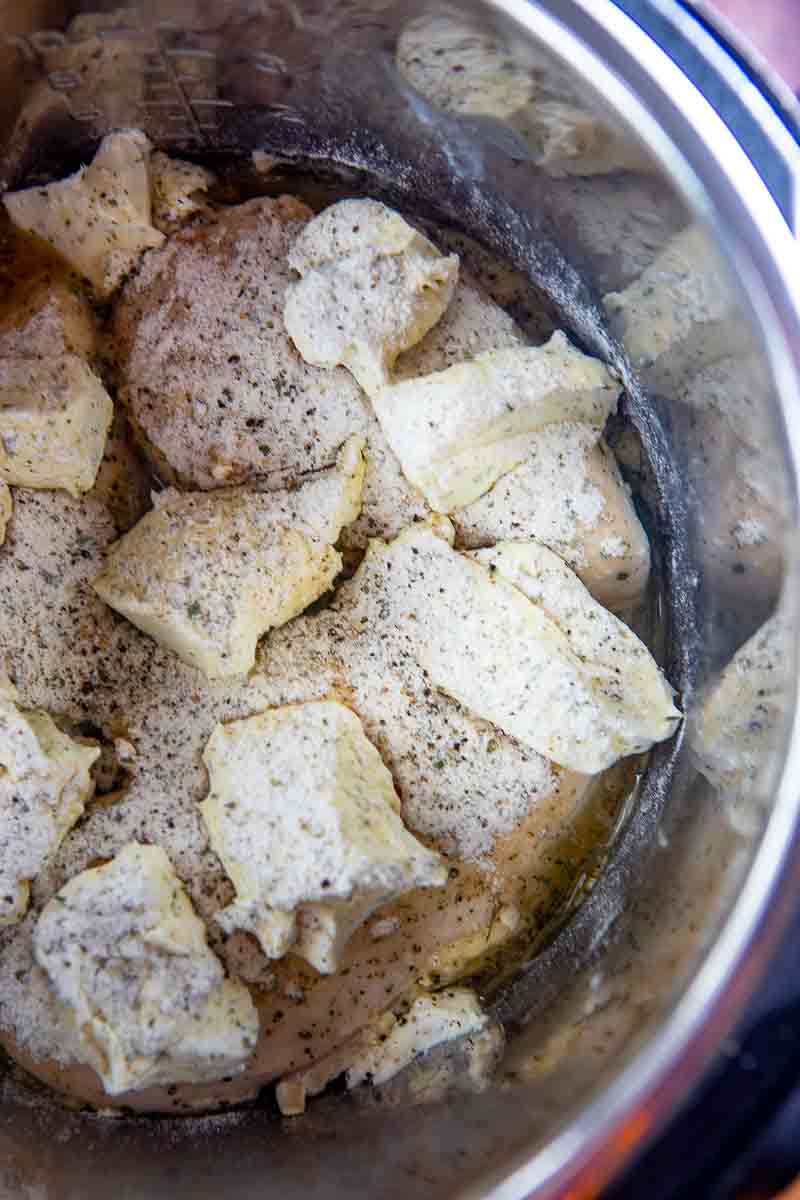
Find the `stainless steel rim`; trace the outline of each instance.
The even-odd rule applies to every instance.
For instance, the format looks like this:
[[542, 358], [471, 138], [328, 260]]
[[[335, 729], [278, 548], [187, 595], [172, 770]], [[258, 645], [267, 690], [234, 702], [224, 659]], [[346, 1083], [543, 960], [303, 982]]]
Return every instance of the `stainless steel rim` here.
[[[702, 221], [713, 225], [719, 245], [743, 291], [770, 360], [781, 405], [788, 459], [795, 482], [800, 464], [800, 251], [767, 189], [731, 132], [694, 85], [637, 24], [606, 0], [552, 0], [546, 7], [537, 0], [490, 0], [496, 9], [543, 41], [590, 80], [643, 136]], [[579, 1180], [598, 1187], [617, 1171], [636, 1145], [656, 1132], [688, 1091], [728, 1032], [757, 983], [800, 890], [800, 721], [796, 694], [788, 745], [768, 828], [735, 906], [688, 990], [660, 1030], [604, 1092], [542, 1150], [521, 1153], [499, 1171], [478, 1181], [460, 1195], [504, 1200], [556, 1196]], [[794, 146], [794, 168], [800, 181], [800, 152]], [[799, 549], [796, 544], [788, 549], [793, 565]]]

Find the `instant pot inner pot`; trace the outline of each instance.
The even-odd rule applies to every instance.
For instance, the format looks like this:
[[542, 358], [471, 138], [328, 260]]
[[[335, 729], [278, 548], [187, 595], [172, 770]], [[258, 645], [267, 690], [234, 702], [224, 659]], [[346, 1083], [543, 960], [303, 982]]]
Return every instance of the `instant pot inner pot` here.
[[[471, 238], [529, 280], [528, 317], [545, 329], [561, 326], [580, 347], [613, 365], [625, 392], [608, 432], [652, 543], [653, 572], [647, 618], [649, 641], [688, 714], [696, 692], [772, 610], [780, 581], [754, 589], [735, 569], [721, 581], [712, 561], [707, 498], [724, 486], [731, 470], [712, 441], [701, 456], [692, 413], [661, 389], [645, 388], [608, 324], [600, 294], [627, 287], [690, 219], [685, 204], [656, 166], [583, 175], [543, 170], [511, 124], [492, 115], [446, 111], [415, 90], [397, 69], [394, 49], [404, 28], [431, 15], [424, 5], [295, 3], [276, 6], [179, 3], [89, 15], [34, 5], [5, 38], [4, 95], [9, 99], [3, 186], [14, 188], [57, 178], [89, 159], [104, 131], [127, 125], [143, 128], [160, 149], [208, 165], [237, 197], [318, 189], [318, 198], [372, 195], [431, 230], [446, 228]], [[749, 863], [754, 842], [733, 828], [711, 790], [691, 769], [683, 734], [653, 751], [618, 821], [597, 878], [586, 879], [548, 927], [475, 981], [510, 1036], [504, 1068], [484, 1095], [454, 1093], [419, 1114], [403, 1086], [384, 1094], [325, 1095], [302, 1119], [280, 1120], [270, 1101], [213, 1117], [110, 1120], [65, 1110], [11, 1066], [4, 1079], [0, 1126], [10, 1196], [39, 1185], [47, 1197], [94, 1197], [112, 1185], [123, 1196], [249, 1196], [272, 1188], [275, 1195], [405, 1195], [410, 1181], [423, 1195], [452, 1194], [456, 1185], [542, 1144], [627, 1061], [674, 1002], [715, 931]], [[620, 126], [591, 87], [499, 15], [462, 5], [458, 19], [513, 48], [514, 62], [568, 81], [571, 101]], [[771, 437], [769, 370], [763, 363], [764, 440]], [[632, 157], [646, 158], [631, 133]], [[104, 65], [92, 75], [92, 54]]]

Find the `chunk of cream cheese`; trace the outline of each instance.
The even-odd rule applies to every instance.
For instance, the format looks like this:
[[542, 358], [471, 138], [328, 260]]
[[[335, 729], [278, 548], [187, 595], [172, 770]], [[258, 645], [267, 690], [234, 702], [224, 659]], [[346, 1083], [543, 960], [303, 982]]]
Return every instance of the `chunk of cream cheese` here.
[[225, 976], [222, 966], [207, 944], [206, 932], [165, 852], [159, 847], [129, 843], [110, 863], [83, 871], [67, 883], [44, 908], [34, 931], [34, 954], [61, 1005], [67, 1008], [74, 1056], [94, 1068], [110, 1096], [159, 1084], [209, 1081], [240, 1072], [256, 1046], [259, 1019], [246, 986]]
[[672, 702], [672, 692], [646, 646], [621, 619], [599, 604], [574, 572], [553, 551], [535, 542], [501, 542], [494, 547], [475, 551], [469, 556], [515, 586], [546, 615], [565, 636], [570, 648], [590, 675], [593, 687], [618, 709], [618, 720], [624, 724], [626, 737], [646, 748], [656, 740], [659, 730], [674, 732], [679, 715]]
[[165, 236], [151, 224], [151, 199], [148, 166], [151, 144], [140, 130], [122, 130], [108, 134], [102, 141], [92, 162], [66, 179], [4, 195], [4, 204], [15, 226], [46, 240], [72, 266], [92, 283], [98, 295], [105, 297], [112, 293], [146, 249], [162, 245]]
[[285, 624], [331, 587], [343, 560], [333, 546], [343, 526], [354, 520], [360, 510], [364, 471], [363, 439], [353, 436], [340, 450], [335, 467], [321, 472], [292, 490], [263, 493], [242, 489], [219, 490], [212, 493], [181, 493], [170, 489], [159, 498], [157, 505], [110, 549], [104, 569], [92, 583], [102, 600], [211, 679], [245, 672], [253, 666], [257, 639], [270, 629]]
[[101, 753], [98, 748], [76, 742], [60, 730], [45, 711], [20, 708], [16, 689], [0, 676], [0, 925], [14, 924], [22, 918], [29, 903], [29, 881], [35, 877], [81, 815], [94, 790], [90, 768]]
[[[445, 518], [408, 528], [392, 543], [373, 541], [355, 579], [354, 591], [365, 590], [371, 603], [378, 592], [385, 600], [386, 617], [404, 632], [408, 651], [426, 671], [432, 684], [484, 719], [561, 766], [587, 774], [599, 773], [623, 756], [640, 752], [672, 735], [680, 719], [670, 688], [647, 650], [629, 630], [599, 606], [566, 566], [560, 572], [557, 558], [535, 550], [498, 553], [496, 562], [456, 552], [451, 546], [452, 528]], [[535, 557], [557, 581], [557, 588], [527, 580], [523, 566], [527, 554], [527, 567], [536, 573]], [[349, 617], [358, 624], [367, 609], [356, 599]], [[569, 614], [581, 616], [573, 633]], [[557, 595], [560, 586], [567, 588], [563, 601]], [[603, 632], [591, 634], [591, 621]]]
[[171, 234], [188, 221], [207, 210], [204, 195], [216, 181], [216, 177], [210, 170], [193, 163], [169, 157], [158, 150], [151, 155], [149, 165], [153, 225], [164, 234]]
[[369, 395], [388, 381], [391, 368], [398, 354], [416, 344], [436, 324], [450, 303], [458, 275], [458, 255], [441, 255], [434, 245], [393, 210], [372, 199], [347, 199], [334, 204], [310, 221], [296, 240], [289, 254], [289, 264], [301, 277], [288, 287], [284, 317], [287, 331], [306, 362], [317, 366], [345, 365]]
[[0, 479], [17, 486], [50, 489], [63, 489], [76, 496], [90, 490], [98, 474], [113, 416], [113, 403], [101, 382], [83, 359], [76, 354], [65, 354], [51, 359], [14, 356], [0, 360]]
[[474, 501], [489, 490], [498, 479], [525, 460], [532, 448], [531, 436], [550, 424], [571, 422], [594, 426], [598, 441], [607, 418], [616, 406], [619, 387], [604, 364], [572, 347], [562, 332], [556, 332], [544, 346], [512, 348], [487, 352], [438, 372], [385, 387], [373, 396], [373, 406], [388, 441], [409, 481], [418, 488], [435, 511], [447, 513]]
[[343, 949], [353, 932], [378, 908], [413, 888], [444, 885], [448, 873], [439, 855], [423, 846], [404, 826], [391, 776], [353, 711], [333, 700], [284, 706], [215, 728], [204, 753], [211, 789], [201, 808], [212, 847], [219, 855], [236, 889], [236, 900], [215, 917], [226, 932], [242, 928], [255, 934], [268, 958], [278, 959], [291, 950], [324, 974], [335, 972]]

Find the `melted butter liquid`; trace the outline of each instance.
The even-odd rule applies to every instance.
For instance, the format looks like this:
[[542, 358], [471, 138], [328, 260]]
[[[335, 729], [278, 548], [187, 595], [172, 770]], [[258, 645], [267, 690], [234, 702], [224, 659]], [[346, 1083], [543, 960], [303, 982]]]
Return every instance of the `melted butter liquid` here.
[[551, 848], [543, 855], [528, 905], [523, 910], [520, 926], [509, 939], [466, 964], [458, 979], [474, 987], [485, 1001], [489, 1001], [548, 945], [590, 893], [601, 874], [615, 840], [635, 802], [647, 759], [643, 755], [618, 762], [592, 782], [580, 811], [560, 831]]

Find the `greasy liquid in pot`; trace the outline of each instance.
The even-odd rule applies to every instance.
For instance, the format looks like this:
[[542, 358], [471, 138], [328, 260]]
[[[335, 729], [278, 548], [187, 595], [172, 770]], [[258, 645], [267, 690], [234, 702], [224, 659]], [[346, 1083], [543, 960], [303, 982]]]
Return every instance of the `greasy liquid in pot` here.
[[537, 900], [524, 914], [521, 926], [514, 936], [496, 950], [487, 952], [473, 963], [467, 965], [459, 980], [476, 988], [485, 1001], [490, 1002], [528, 964], [549, 944], [589, 894], [599, 878], [617, 835], [635, 803], [647, 757], [643, 755], [620, 762], [597, 778], [586, 797], [584, 807], [564, 831], [545, 860], [545, 872], [539, 877], [545, 888]]
[[[474, 946], [468, 955], [433, 967], [421, 981], [433, 990], [459, 980], [469, 981], [487, 1001], [548, 943], [580, 904], [599, 877], [615, 838], [634, 802], [647, 759], [640, 757], [619, 763], [592, 783], [578, 807], [567, 816], [557, 812], [534, 877], [525, 882], [519, 928], [494, 948], [491, 928], [487, 933], [487, 947]], [[348, 193], [330, 179], [277, 169], [261, 176], [249, 165], [228, 164], [222, 171], [214, 164], [221, 178], [210, 199], [232, 205], [259, 195], [295, 194], [317, 211]], [[13, 229], [4, 213], [0, 219], [0, 317], [9, 312], [12, 288], [19, 304], [19, 281], [56, 275], [68, 280], [70, 288], [82, 290], [82, 284], [39, 239], [23, 236]], [[524, 277], [501, 262], [487, 258], [493, 298], [513, 298], [505, 306], [533, 340], [539, 341], [548, 332], [548, 318], [537, 305], [532, 289], [526, 293]], [[625, 618], [653, 650], [658, 639], [657, 596], [651, 594]], [[114, 395], [113, 367], [100, 355], [94, 364]], [[347, 561], [348, 574], [355, 570], [356, 561]]]

